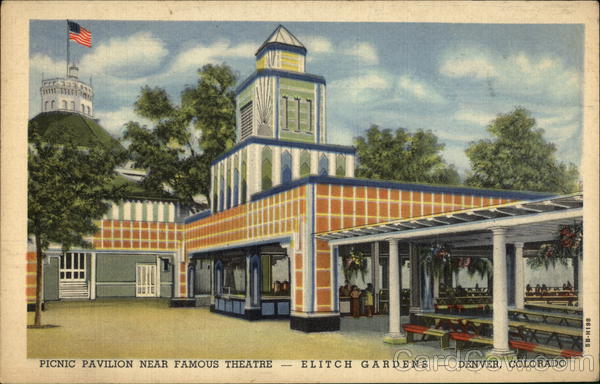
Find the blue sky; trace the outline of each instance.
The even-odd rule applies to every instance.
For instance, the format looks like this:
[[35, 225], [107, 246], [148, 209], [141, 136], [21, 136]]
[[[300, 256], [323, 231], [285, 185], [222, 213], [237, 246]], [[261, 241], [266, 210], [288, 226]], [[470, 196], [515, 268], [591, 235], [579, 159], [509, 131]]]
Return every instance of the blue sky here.
[[[471, 141], [488, 137], [485, 127], [499, 113], [509, 112], [518, 105], [531, 111], [548, 140], [556, 143], [558, 159], [580, 165], [582, 128], [583, 25], [440, 24], [432, 23], [320, 23], [288, 22], [283, 24], [307, 47], [307, 71], [326, 77], [328, 92], [328, 139], [330, 143], [351, 145], [353, 136], [361, 135], [373, 124], [392, 129], [403, 127], [413, 131], [420, 128], [432, 130], [445, 145], [444, 158], [463, 172], [470, 167], [464, 151]], [[123, 124], [130, 120], [143, 121], [133, 114], [132, 106], [141, 87], [145, 85], [165, 87], [176, 103], [183, 86], [197, 83], [196, 70], [206, 63], [226, 63], [233, 67], [242, 80], [254, 70], [254, 52], [279, 24], [275, 22], [160, 22], [96, 21], [76, 20], [93, 33], [93, 49], [71, 43], [71, 57], [80, 67], [80, 78], [87, 82], [93, 76], [95, 117], [100, 118], [101, 124], [117, 137], [121, 134]], [[45, 78], [64, 76], [66, 56], [66, 20], [32, 21], [30, 25], [30, 117], [40, 112], [39, 88], [43, 73]]]

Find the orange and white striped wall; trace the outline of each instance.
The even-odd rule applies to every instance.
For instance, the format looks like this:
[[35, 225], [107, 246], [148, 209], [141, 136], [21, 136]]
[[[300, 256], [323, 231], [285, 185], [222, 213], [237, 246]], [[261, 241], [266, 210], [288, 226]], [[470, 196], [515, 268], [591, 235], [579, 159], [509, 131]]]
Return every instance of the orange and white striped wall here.
[[291, 276], [291, 304], [292, 328], [299, 324], [298, 328], [311, 329], [311, 322], [325, 322], [324, 318], [340, 315], [336, 296], [337, 262], [327, 242], [316, 238], [316, 233], [354, 227], [405, 218], [414, 218], [476, 207], [498, 205], [525, 198], [525, 194], [500, 191], [453, 187], [438, 187], [423, 185], [383, 182], [324, 176], [312, 176], [253, 195], [248, 203], [198, 219], [190, 218], [185, 225], [186, 253], [190, 254], [240, 248], [276, 241], [289, 250]]

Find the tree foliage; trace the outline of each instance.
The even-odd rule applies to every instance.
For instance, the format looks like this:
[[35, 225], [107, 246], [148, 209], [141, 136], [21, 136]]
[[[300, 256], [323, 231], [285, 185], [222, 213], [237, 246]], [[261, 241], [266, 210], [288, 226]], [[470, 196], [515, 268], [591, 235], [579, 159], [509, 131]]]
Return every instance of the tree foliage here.
[[80, 147], [70, 142], [56, 142], [49, 138], [42, 138], [36, 130], [35, 123], [29, 126], [28, 175], [28, 233], [35, 237], [37, 256], [37, 281], [35, 326], [41, 326], [41, 302], [40, 291], [42, 283], [42, 264], [45, 252], [51, 243], [60, 243], [65, 251], [74, 246], [90, 247], [86, 237], [98, 231], [95, 220], [100, 219], [110, 206], [110, 201], [121, 197], [120, 190], [112, 185], [115, 176], [114, 167], [126, 159], [124, 152], [111, 151], [100, 145], [89, 148]]
[[164, 89], [147, 87], [142, 88], [134, 106], [138, 115], [151, 121], [155, 125], [149, 128], [136, 122], [127, 123], [124, 137], [131, 142], [129, 150], [136, 167], [147, 169], [148, 175], [142, 182], [145, 188], [152, 190], [159, 190], [166, 186], [172, 194], [191, 205], [195, 205], [194, 196], [200, 193], [209, 198], [210, 184], [210, 163], [219, 155], [233, 146], [235, 139], [235, 94], [233, 88], [236, 82], [236, 76], [231, 68], [225, 64], [219, 65], [207, 64], [198, 71], [199, 79], [195, 87], [188, 86], [181, 92], [181, 104], [175, 106]]
[[400, 128], [393, 132], [389, 129], [381, 129], [376, 125], [372, 125], [366, 133], [366, 138], [361, 136], [354, 139], [359, 161], [356, 171], [356, 176], [374, 179], [392, 180], [408, 182], [420, 182], [442, 184], [460, 184], [460, 179], [456, 170], [453, 165], [447, 165], [440, 154], [445, 146], [438, 142], [438, 138], [430, 131], [419, 130], [414, 133], [409, 133], [406, 129]]
[[544, 129], [537, 128], [535, 120], [525, 108], [517, 108], [510, 113], [501, 114], [488, 125], [487, 130], [493, 137], [493, 139], [480, 140], [470, 144], [466, 151], [471, 163], [471, 172], [467, 179], [466, 184], [477, 187], [567, 193], [577, 191], [578, 172], [577, 168], [573, 163], [567, 164], [557, 161], [555, 156], [556, 148], [554, 144], [547, 142], [543, 137]]

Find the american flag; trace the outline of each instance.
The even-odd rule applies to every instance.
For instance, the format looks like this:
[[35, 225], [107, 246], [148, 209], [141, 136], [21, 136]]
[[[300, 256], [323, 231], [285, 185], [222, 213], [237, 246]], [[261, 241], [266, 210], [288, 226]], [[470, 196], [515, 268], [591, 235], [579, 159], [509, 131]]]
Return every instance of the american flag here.
[[77, 23], [69, 21], [68, 20], [69, 38], [71, 40], [73, 40], [80, 44], [85, 46], [91, 48], [92, 44], [92, 36], [91, 32], [86, 29], [82, 27]]

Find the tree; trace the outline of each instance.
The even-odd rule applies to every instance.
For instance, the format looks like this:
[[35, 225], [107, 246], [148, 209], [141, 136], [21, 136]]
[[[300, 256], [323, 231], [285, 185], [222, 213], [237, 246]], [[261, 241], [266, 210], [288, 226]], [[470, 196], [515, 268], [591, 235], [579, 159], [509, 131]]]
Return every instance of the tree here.
[[192, 206], [197, 205], [194, 200], [194, 196], [201, 192], [209, 200], [210, 184], [210, 164], [219, 155], [234, 145], [235, 139], [235, 94], [233, 88], [236, 82], [236, 76], [231, 68], [225, 64], [219, 65], [207, 64], [198, 71], [199, 79], [195, 87], [186, 87], [181, 94], [181, 105], [174, 105], [163, 88], [152, 88], [148, 86], [142, 88], [134, 106], [137, 114], [153, 122], [154, 127], [149, 128], [136, 122], [127, 123], [124, 137], [131, 142], [129, 150], [136, 167], [147, 169], [147, 175], [141, 184], [148, 189], [160, 190], [165, 186], [174, 195]]
[[354, 139], [359, 160], [356, 172], [357, 176], [374, 179], [394, 180], [408, 182], [419, 182], [443, 184], [460, 184], [460, 178], [454, 166], [446, 164], [440, 153], [444, 146], [431, 131], [419, 130], [412, 134], [402, 127], [393, 132], [389, 129], [381, 129], [376, 125], [372, 125], [366, 133], [366, 138], [360, 136]]
[[466, 181], [468, 185], [487, 188], [509, 189], [548, 192], [569, 193], [577, 190], [578, 172], [577, 167], [571, 163], [567, 164], [557, 161], [555, 156], [556, 148], [554, 144], [547, 142], [543, 137], [544, 129], [537, 128], [535, 120], [526, 109], [518, 107], [511, 112], [499, 115], [488, 125], [487, 130], [494, 138], [482, 140], [473, 143], [467, 148], [466, 153], [470, 160], [472, 170]]
[[112, 151], [105, 148], [100, 145], [89, 148], [80, 147], [71, 142], [56, 142], [49, 138], [40, 136], [36, 129], [36, 124], [30, 124], [29, 131], [28, 170], [28, 234], [34, 236], [36, 249], [36, 297], [35, 326], [41, 327], [41, 306], [42, 266], [45, 254], [51, 242], [61, 244], [64, 252], [73, 246], [88, 247], [92, 245], [84, 238], [98, 231], [94, 221], [101, 218], [110, 206], [110, 201], [120, 198], [120, 189], [112, 186], [115, 166], [126, 159], [124, 152]]

